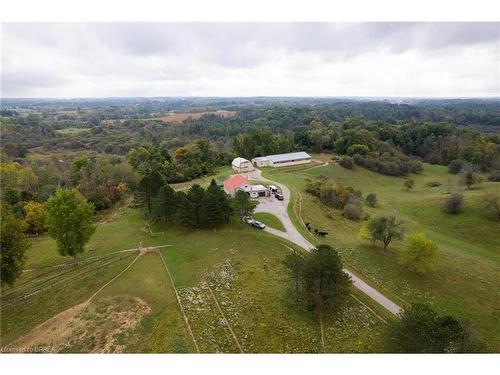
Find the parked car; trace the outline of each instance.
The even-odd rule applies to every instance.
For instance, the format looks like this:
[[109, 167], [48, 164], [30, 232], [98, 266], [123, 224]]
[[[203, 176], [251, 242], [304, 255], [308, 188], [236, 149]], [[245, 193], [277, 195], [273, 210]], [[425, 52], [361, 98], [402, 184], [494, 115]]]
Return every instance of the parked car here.
[[253, 226], [260, 229], [264, 229], [266, 226], [265, 224], [256, 220], [252, 220], [254, 221], [250, 224]]
[[279, 193], [275, 193], [275, 198], [281, 201], [284, 200], [284, 196], [283, 195]]

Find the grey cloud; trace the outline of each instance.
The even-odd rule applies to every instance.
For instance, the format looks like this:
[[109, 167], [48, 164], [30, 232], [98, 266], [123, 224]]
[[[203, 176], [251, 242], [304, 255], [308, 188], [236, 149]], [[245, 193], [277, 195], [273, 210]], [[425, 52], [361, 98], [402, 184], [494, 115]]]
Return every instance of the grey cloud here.
[[[261, 87], [267, 87], [272, 77], [274, 86], [304, 87], [305, 92], [314, 92], [314, 84], [323, 87], [320, 81], [323, 76], [347, 86], [350, 78], [353, 91], [357, 85], [370, 87], [377, 84], [377, 76], [395, 69], [410, 74], [414, 68], [425, 67], [429, 59], [434, 62], [427, 72], [423, 71], [420, 80], [429, 79], [429, 88], [432, 92], [432, 80], [439, 71], [452, 71], [457, 79], [465, 75], [464, 69], [457, 65], [456, 59], [467, 47], [487, 51], [487, 55], [467, 55], [473, 71], [481, 71], [481, 78], [477, 82], [498, 82], [499, 72], [492, 69], [492, 56], [500, 56], [500, 23], [147, 23], [23, 24], [8, 23], [2, 25], [2, 92], [12, 95], [21, 95], [35, 87], [47, 91], [51, 88], [65, 87], [67, 93], [77, 89], [79, 82], [87, 82], [89, 87], [97, 87], [104, 82], [115, 82], [115, 87], [110, 84], [106, 88], [119, 87], [116, 95], [127, 94], [133, 90], [138, 95], [149, 90], [168, 95], [193, 91], [210, 93], [213, 87], [224, 89], [233, 87], [228, 80], [239, 79], [234, 87], [251, 83], [255, 76], [256, 88], [261, 78]], [[412, 52], [416, 60], [406, 67], [398, 64], [397, 56]], [[490, 92], [491, 84], [478, 89], [476, 84], [473, 88], [478, 92]], [[374, 55], [378, 60], [377, 68], [370, 63]], [[401, 86], [407, 82], [393, 82], [391, 87]], [[240, 88], [244, 93], [251, 89]], [[450, 88], [457, 84], [450, 82]]]

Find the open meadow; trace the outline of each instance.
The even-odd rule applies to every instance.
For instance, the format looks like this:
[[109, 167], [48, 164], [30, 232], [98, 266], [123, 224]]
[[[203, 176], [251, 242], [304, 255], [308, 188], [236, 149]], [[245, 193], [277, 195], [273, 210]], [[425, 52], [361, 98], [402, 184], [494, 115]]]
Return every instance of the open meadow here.
[[[454, 315], [468, 322], [488, 344], [488, 350], [496, 351], [500, 350], [499, 297], [497, 286], [500, 282], [500, 225], [489, 218], [483, 207], [483, 195], [499, 191], [498, 183], [485, 181], [470, 190], [464, 190], [458, 183], [458, 176], [447, 174], [447, 167], [425, 164], [422, 173], [411, 175], [415, 182], [414, 190], [408, 191], [403, 186], [404, 178], [386, 176], [372, 172], [358, 166], [350, 171], [331, 161], [331, 156], [319, 155], [315, 157], [330, 163], [321, 165], [274, 169], [268, 168], [263, 171], [263, 175], [272, 180], [286, 184], [292, 192], [293, 207], [289, 207], [290, 214], [301, 232], [313, 243], [319, 243], [318, 239], [304, 227], [304, 223], [310, 222], [312, 226], [330, 233], [320, 241], [338, 248], [349, 268], [361, 275], [385, 294], [405, 306], [412, 302], [430, 302], [437, 311]], [[327, 207], [315, 197], [305, 191], [307, 181], [324, 180], [330, 183], [341, 182], [363, 192], [363, 198], [374, 192], [378, 198], [378, 205], [374, 209], [365, 204], [364, 208], [372, 217], [384, 213], [395, 213], [405, 221], [408, 234], [416, 231], [423, 232], [439, 246], [438, 268], [429, 274], [420, 276], [412, 273], [400, 265], [399, 254], [404, 246], [403, 242], [392, 242], [387, 250], [359, 238], [358, 231], [363, 223], [349, 220], [342, 216], [342, 211]], [[441, 204], [449, 191], [461, 191], [464, 195], [464, 208], [462, 214], [450, 215], [442, 213]], [[430, 187], [426, 183], [438, 181], [440, 186]]]
[[[234, 223], [225, 228], [212, 231], [183, 232], [175, 229], [153, 228], [153, 234], [144, 227], [146, 223], [139, 210], [122, 205], [101, 216], [97, 231], [86, 248], [86, 252], [75, 260], [58, 256], [54, 241], [47, 236], [34, 239], [28, 252], [26, 270], [14, 286], [2, 288], [2, 346], [48, 346], [59, 352], [223, 352], [227, 353], [378, 352], [383, 350], [382, 339], [386, 324], [356, 297], [349, 298], [341, 313], [332, 312], [325, 319], [325, 350], [321, 347], [318, 323], [313, 314], [294, 305], [289, 277], [282, 262], [289, 249], [282, 240], [244, 224]], [[142, 255], [136, 251], [123, 251], [141, 246], [155, 248]]]

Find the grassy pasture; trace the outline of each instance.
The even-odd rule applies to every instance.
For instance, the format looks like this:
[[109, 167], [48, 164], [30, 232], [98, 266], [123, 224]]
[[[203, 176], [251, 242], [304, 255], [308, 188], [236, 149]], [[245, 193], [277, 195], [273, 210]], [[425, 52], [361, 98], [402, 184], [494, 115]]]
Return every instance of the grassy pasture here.
[[[406, 191], [403, 186], [404, 178], [385, 176], [357, 167], [352, 170], [345, 169], [334, 162], [329, 165], [311, 169], [303, 168], [265, 169], [264, 175], [273, 180], [284, 183], [291, 189], [293, 202], [297, 201], [294, 207], [289, 207], [289, 212], [295, 216], [294, 220], [301, 223], [297, 216], [300, 210], [303, 220], [330, 233], [323, 241], [339, 248], [347, 264], [370, 282], [390, 296], [396, 296], [405, 302], [418, 301], [429, 301], [439, 311], [453, 314], [472, 323], [489, 345], [490, 349], [498, 351], [500, 347], [500, 329], [498, 308], [499, 294], [496, 287], [500, 282], [500, 226], [486, 215], [481, 208], [481, 196], [488, 193], [499, 193], [499, 183], [484, 182], [476, 188], [469, 191], [462, 189], [458, 184], [458, 176], [450, 176], [445, 167], [425, 164], [423, 173], [413, 176], [416, 185], [412, 191]], [[396, 213], [406, 221], [408, 232], [421, 231], [437, 242], [439, 249], [439, 266], [437, 270], [425, 276], [414, 275], [400, 266], [398, 254], [405, 244], [399, 242], [392, 243], [386, 251], [359, 240], [358, 233], [361, 223], [345, 219], [339, 210], [327, 208], [317, 199], [304, 191], [308, 179], [313, 180], [320, 177], [332, 182], [342, 182], [362, 191], [363, 196], [376, 192], [379, 204], [375, 209], [365, 205], [365, 211], [374, 216], [384, 213]], [[443, 214], [439, 208], [448, 191], [462, 191], [465, 201], [463, 213], [455, 216]], [[311, 235], [302, 225], [301, 232], [314, 243], [318, 243], [319, 239], [311, 239]], [[429, 181], [439, 181], [443, 185], [435, 187], [425, 186]]]
[[[245, 352], [317, 352], [322, 350], [319, 343], [319, 327], [313, 315], [294, 306], [289, 297], [290, 281], [282, 263], [288, 250], [280, 239], [242, 224], [234, 223], [222, 230], [185, 233], [170, 228], [163, 234], [147, 235], [141, 229], [145, 222], [138, 210], [121, 210], [111, 215], [98, 225], [98, 229], [77, 264], [58, 255], [53, 241], [45, 236], [32, 240], [32, 246], [28, 253], [27, 270], [14, 288], [2, 289], [1, 345], [10, 345], [41, 323], [70, 308], [83, 302], [121, 271], [136, 257], [136, 253], [114, 253], [119, 250], [137, 247], [141, 242], [143, 246], [173, 245], [161, 250], [172, 276], [201, 352], [240, 352], [233, 337], [221, 318], [207, 285], [211, 288], [218, 303]], [[150, 253], [138, 259], [131, 268], [99, 293], [68, 327], [72, 327], [74, 334], [66, 338], [61, 350], [66, 352], [111, 351], [136, 352], [196, 352], [177, 303], [174, 290], [158, 253]], [[349, 299], [343, 314], [332, 313], [325, 320], [326, 352], [372, 352], [381, 350], [381, 336], [385, 326], [373, 313], [354, 299]], [[33, 290], [42, 288], [35, 295], [29, 295]], [[43, 290], [42, 285], [51, 285]]]
[[222, 184], [233, 172], [232, 168], [229, 166], [225, 166], [217, 169], [217, 171], [215, 175], [200, 177], [190, 181], [186, 182], [171, 184], [172, 187], [176, 190], [185, 190], [189, 189], [192, 185], [197, 184], [203, 187], [207, 187], [210, 183], [213, 178], [218, 184]]
[[85, 133], [89, 132], [91, 130], [88, 128], [63, 128], [65, 129], [60, 129], [56, 130], [57, 133], [63, 135], [73, 135]]

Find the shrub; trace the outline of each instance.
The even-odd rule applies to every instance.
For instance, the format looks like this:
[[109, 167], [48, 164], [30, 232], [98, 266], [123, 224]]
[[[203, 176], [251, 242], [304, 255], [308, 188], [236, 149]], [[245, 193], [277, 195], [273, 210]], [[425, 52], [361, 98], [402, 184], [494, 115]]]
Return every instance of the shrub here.
[[404, 183], [404, 187], [409, 191], [412, 189], [413, 189], [415, 183], [413, 179], [411, 178], [407, 178]]
[[366, 198], [366, 203], [371, 207], [376, 207], [377, 203], [377, 197], [375, 193], [370, 193]]
[[442, 183], [438, 181], [431, 181], [425, 184], [427, 185], [424, 186], [431, 187], [437, 187], [442, 185]]
[[481, 177], [476, 175], [471, 169], [466, 169], [462, 174], [460, 178], [460, 183], [461, 185], [465, 185], [469, 190], [473, 185], [480, 184], [482, 180]]
[[494, 171], [489, 175], [488, 180], [494, 182], [500, 182], [500, 170], [495, 170], [497, 171]]
[[448, 214], [457, 214], [461, 212], [463, 204], [463, 197], [461, 194], [455, 193], [445, 199], [445, 200], [442, 207], [443, 212], [447, 213]]
[[494, 220], [499, 221], [500, 221], [500, 196], [490, 195], [487, 196], [483, 198], [484, 204], [484, 208], [490, 215]]
[[358, 221], [363, 220], [367, 217], [366, 216], [365, 212], [364, 212], [360, 202], [358, 199], [351, 199], [345, 206], [343, 210], [343, 216], [350, 220]]
[[352, 157], [348, 156], [343, 156], [338, 162], [341, 166], [347, 169], [353, 169], [354, 167], [354, 161]]
[[381, 155], [373, 152], [365, 156], [356, 153], [353, 158], [355, 163], [360, 166], [378, 173], [394, 176], [405, 176], [411, 173], [417, 173], [422, 171], [422, 166], [419, 161], [408, 157], [404, 155], [392, 155], [385, 153]]
[[363, 144], [354, 144], [350, 146], [347, 151], [348, 155], [352, 156], [356, 154], [364, 155], [368, 154], [370, 150], [368, 146]]
[[25, 220], [27, 225], [26, 231], [31, 234], [38, 235], [45, 231], [45, 227], [46, 213], [43, 204], [34, 201], [30, 201], [24, 207], [26, 214]]
[[430, 240], [422, 233], [415, 233], [408, 237], [405, 249], [402, 251], [400, 260], [402, 264], [414, 272], [420, 274], [426, 273], [434, 268], [437, 256], [437, 247], [436, 243]]
[[451, 161], [448, 167], [448, 170], [450, 174], [459, 174], [463, 167], [463, 161], [456, 159]]

